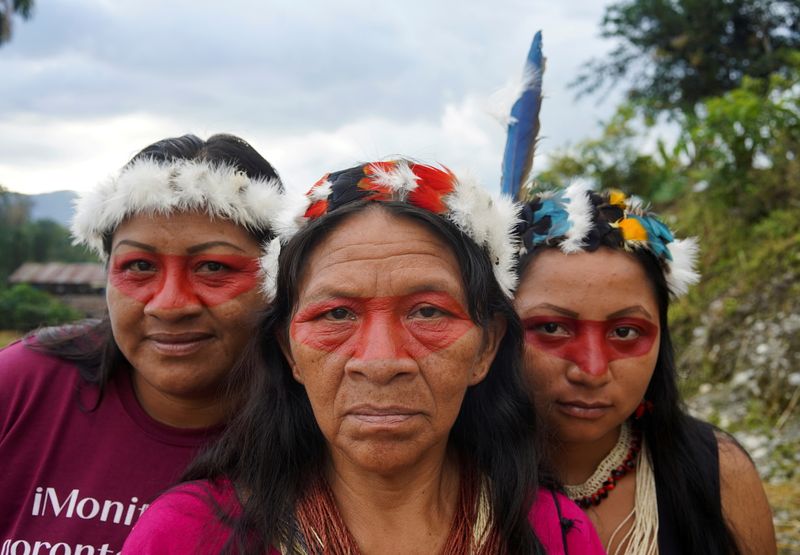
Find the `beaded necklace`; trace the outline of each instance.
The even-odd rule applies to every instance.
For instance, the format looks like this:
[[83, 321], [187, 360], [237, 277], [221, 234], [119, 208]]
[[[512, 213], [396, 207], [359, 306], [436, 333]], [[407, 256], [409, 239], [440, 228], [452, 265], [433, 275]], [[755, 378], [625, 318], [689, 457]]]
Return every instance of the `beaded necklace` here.
[[[334, 553], [345, 555], [360, 555], [358, 544], [341, 517], [332, 491], [325, 477], [318, 477], [309, 484], [297, 502], [294, 527], [298, 535], [282, 543], [281, 552], [302, 555], [310, 555]], [[444, 555], [468, 553], [475, 555], [496, 555], [504, 552], [499, 531], [493, 520], [487, 487], [479, 473], [469, 465], [464, 465], [461, 472], [458, 501], [450, 531], [440, 554]]]
[[626, 421], [622, 425], [617, 443], [596, 468], [593, 474], [582, 484], [564, 486], [567, 496], [582, 508], [599, 505], [616, 486], [618, 481], [636, 467], [638, 454], [641, 447], [641, 437], [639, 432], [632, 430], [630, 423]]

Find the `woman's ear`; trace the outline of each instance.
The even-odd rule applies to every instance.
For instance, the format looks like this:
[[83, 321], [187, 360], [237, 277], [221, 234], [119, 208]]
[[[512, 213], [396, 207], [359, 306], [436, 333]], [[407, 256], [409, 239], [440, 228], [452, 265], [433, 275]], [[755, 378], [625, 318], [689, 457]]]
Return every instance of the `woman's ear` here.
[[284, 356], [292, 370], [293, 377], [300, 383], [303, 384], [302, 374], [299, 370], [294, 360], [291, 350], [291, 345], [287, 334], [279, 329], [274, 332], [274, 336]]
[[476, 361], [472, 368], [469, 381], [469, 385], [474, 385], [481, 382], [487, 375], [507, 329], [507, 320], [502, 316], [497, 313], [483, 332], [483, 338], [481, 348]]

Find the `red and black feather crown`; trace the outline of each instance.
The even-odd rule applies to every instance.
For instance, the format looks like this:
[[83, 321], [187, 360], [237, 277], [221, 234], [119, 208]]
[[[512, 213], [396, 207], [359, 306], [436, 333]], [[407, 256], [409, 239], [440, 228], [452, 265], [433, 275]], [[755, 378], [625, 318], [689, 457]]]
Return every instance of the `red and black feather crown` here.
[[[492, 261], [496, 280], [506, 295], [511, 296], [516, 284], [514, 258], [517, 248], [515, 236], [512, 232], [517, 223], [519, 207], [509, 199], [493, 197], [475, 182], [459, 178], [446, 167], [436, 167], [403, 159], [389, 161], [373, 162], [326, 174], [306, 193], [297, 211], [290, 214], [279, 231], [280, 241], [285, 243], [303, 226], [342, 206], [355, 202], [403, 202], [440, 216], [450, 222], [486, 251]], [[280, 244], [277, 239], [264, 258], [264, 266], [274, 268], [266, 271], [274, 273]]]

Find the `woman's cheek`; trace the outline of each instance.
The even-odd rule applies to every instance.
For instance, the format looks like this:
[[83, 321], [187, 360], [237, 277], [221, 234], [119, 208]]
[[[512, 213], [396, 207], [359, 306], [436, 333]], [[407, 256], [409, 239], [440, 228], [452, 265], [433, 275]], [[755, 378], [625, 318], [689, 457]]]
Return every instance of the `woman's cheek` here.
[[410, 334], [418, 343], [422, 350], [419, 354], [424, 355], [439, 351], [448, 348], [475, 327], [471, 320], [465, 320], [457, 318], [442, 318], [430, 322], [422, 321], [411, 321], [406, 326]]
[[109, 272], [108, 279], [109, 283], [121, 294], [142, 303], [147, 303], [163, 286], [163, 275], [159, 272], [138, 273], [125, 270], [113, 269]]
[[353, 342], [356, 331], [356, 325], [349, 322], [331, 322], [323, 320], [314, 320], [303, 322], [293, 322], [290, 327], [290, 334], [295, 342], [319, 351], [330, 353], [339, 351], [346, 345]]
[[195, 292], [206, 306], [213, 306], [224, 303], [257, 288], [259, 279], [258, 261], [251, 258], [234, 255], [216, 255], [207, 260], [188, 259], [184, 265], [188, 270], [206, 262], [217, 262], [225, 265], [227, 269], [217, 272], [199, 272], [191, 271], [187, 272], [187, 278]]

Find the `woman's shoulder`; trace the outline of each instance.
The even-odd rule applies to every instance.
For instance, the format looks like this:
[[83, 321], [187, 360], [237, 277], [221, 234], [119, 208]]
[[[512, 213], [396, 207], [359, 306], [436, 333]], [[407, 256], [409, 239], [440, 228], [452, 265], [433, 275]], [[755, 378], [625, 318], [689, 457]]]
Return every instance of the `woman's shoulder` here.
[[123, 547], [122, 554], [184, 554], [219, 553], [230, 537], [231, 531], [225, 522], [240, 511], [240, 506], [233, 487], [226, 479], [217, 482], [201, 481], [190, 482], [179, 485], [160, 496], [141, 516], [132, 530]]
[[34, 389], [41, 388], [53, 389], [53, 380], [66, 379], [77, 379], [78, 373], [74, 364], [51, 355], [39, 352], [32, 348], [25, 339], [11, 344], [0, 350], [0, 391], [10, 395], [14, 392], [23, 392], [25, 396], [31, 395]]
[[720, 495], [723, 512], [732, 529], [741, 550], [745, 553], [775, 553], [777, 549], [771, 511], [761, 479], [750, 457], [734, 438], [723, 432], [717, 431], [716, 436], [718, 447], [720, 482]]
[[564, 495], [547, 488], [540, 488], [529, 513], [529, 520], [537, 536], [544, 546], [547, 553], [556, 554], [566, 553], [599, 554], [606, 554], [598, 535], [591, 522], [584, 512], [572, 501]]

